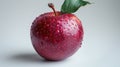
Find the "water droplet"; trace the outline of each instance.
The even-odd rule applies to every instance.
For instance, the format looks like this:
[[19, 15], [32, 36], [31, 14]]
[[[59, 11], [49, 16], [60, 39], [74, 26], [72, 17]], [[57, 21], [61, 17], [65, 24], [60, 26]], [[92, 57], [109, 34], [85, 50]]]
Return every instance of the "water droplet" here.
[[68, 28], [67, 30], [69, 31], [71, 29]]
[[74, 25], [74, 23], [70, 23], [73, 25]]
[[39, 17], [36, 17], [36, 19], [39, 19]]
[[39, 34], [39, 31], [35, 32], [38, 34]]
[[62, 24], [67, 24], [65, 22]]
[[75, 29], [76, 29], [76, 27], [72, 27]]
[[45, 25], [48, 23], [44, 22]]
[[79, 44], [82, 45], [82, 42]]
[[61, 31], [57, 30], [58, 33]]
[[57, 28], [59, 26], [57, 23]]
[[47, 27], [49, 27], [49, 24], [47, 24]]
[[48, 39], [48, 36], [43, 37], [46, 39]]
[[33, 21], [32, 26], [34, 23]]
[[77, 24], [74, 25], [77, 26]]

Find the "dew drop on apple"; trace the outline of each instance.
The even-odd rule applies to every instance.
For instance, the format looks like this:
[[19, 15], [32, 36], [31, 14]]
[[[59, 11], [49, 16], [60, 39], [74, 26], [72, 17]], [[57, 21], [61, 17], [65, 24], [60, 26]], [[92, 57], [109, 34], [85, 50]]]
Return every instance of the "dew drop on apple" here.
[[39, 31], [37, 31], [37, 35], [39, 35]]
[[61, 31], [57, 30], [58, 33]]

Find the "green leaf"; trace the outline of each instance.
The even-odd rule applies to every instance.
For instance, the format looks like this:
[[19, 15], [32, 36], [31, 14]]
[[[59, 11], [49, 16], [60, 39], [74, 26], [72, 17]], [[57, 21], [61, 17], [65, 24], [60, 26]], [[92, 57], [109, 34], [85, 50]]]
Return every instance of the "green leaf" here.
[[90, 4], [90, 2], [81, 0], [65, 0], [61, 8], [61, 12], [64, 13], [73, 13], [77, 11], [81, 6], [86, 6], [84, 5]]

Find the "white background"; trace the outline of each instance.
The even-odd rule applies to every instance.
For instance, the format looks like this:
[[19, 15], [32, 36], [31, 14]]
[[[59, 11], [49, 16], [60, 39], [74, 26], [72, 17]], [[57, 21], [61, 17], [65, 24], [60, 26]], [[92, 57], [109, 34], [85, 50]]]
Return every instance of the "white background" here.
[[89, 1], [93, 3], [93, 4], [82, 7], [75, 13], [81, 20], [83, 24], [85, 34], [84, 39], [82, 46], [73, 56], [68, 58], [68, 59], [61, 61], [54, 62], [42, 60], [34, 50], [31, 43], [30, 36], [30, 27], [32, 23], [33, 20], [39, 15], [43, 13], [52, 11], [49, 7], [48, 9], [47, 3], [51, 2], [55, 4], [56, 10], [60, 10], [60, 8], [64, 0], [0, 0], [0, 67], [74, 67], [72, 66], [79, 67], [120, 67], [120, 4], [120, 0], [87, 0]]

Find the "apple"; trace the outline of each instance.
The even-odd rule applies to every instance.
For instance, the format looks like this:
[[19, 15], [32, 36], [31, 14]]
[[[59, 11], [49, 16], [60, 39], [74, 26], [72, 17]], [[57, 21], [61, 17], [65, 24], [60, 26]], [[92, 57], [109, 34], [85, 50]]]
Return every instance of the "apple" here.
[[[34, 48], [38, 54], [47, 60], [60, 60], [65, 59], [73, 55], [81, 46], [83, 38], [84, 33], [83, 31], [83, 27], [81, 21], [73, 14], [71, 14], [77, 10], [75, 10], [73, 12], [74, 7], [72, 8], [70, 8], [70, 6], [72, 7], [73, 5], [77, 3], [77, 2], [73, 4], [71, 4], [71, 3], [75, 0], [66, 0], [65, 0], [64, 5], [63, 3], [61, 11], [57, 11], [54, 9], [54, 5], [51, 3], [48, 4], [49, 7], [53, 9], [53, 12], [48, 12], [41, 15], [36, 18], [32, 24], [30, 33], [31, 37], [31, 40]], [[77, 5], [85, 6], [84, 5], [89, 3], [90, 2], [77, 0], [75, 1], [79, 1], [81, 2]], [[67, 1], [69, 1], [70, 4], [69, 5], [67, 5], [65, 4], [69, 2]], [[76, 9], [78, 9], [80, 6], [77, 8]], [[82, 3], [84, 4], [81, 4]]]

